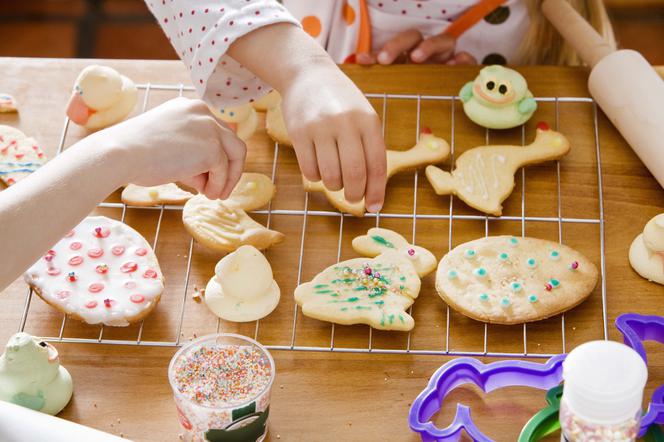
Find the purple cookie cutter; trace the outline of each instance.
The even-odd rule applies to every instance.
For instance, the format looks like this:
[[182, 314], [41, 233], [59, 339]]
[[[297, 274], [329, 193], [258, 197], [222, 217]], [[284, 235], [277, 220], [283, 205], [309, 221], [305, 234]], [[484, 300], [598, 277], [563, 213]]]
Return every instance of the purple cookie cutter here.
[[[617, 328], [622, 334], [624, 338], [624, 343], [636, 350], [647, 364], [647, 355], [642, 341], [655, 341], [664, 344], [664, 318], [659, 316], [649, 316], [633, 313], [621, 314], [616, 320], [615, 324]], [[664, 385], [660, 385], [655, 391], [647, 409], [646, 413], [642, 418], [640, 431], [638, 436], [641, 437], [645, 434], [649, 426], [653, 424], [664, 424]]]
[[500, 388], [510, 386], [523, 386], [546, 390], [556, 386], [562, 381], [562, 363], [567, 355], [555, 355], [544, 364], [533, 362], [514, 360], [502, 361], [485, 364], [473, 358], [464, 357], [455, 359], [445, 364], [434, 373], [427, 386], [414, 401], [409, 413], [409, 424], [412, 430], [420, 434], [423, 442], [453, 442], [458, 440], [463, 430], [474, 440], [480, 442], [494, 442], [482, 432], [474, 423], [470, 415], [470, 408], [458, 403], [454, 421], [444, 429], [437, 428], [430, 419], [433, 415], [439, 411], [447, 394], [459, 385], [474, 384], [487, 393]]

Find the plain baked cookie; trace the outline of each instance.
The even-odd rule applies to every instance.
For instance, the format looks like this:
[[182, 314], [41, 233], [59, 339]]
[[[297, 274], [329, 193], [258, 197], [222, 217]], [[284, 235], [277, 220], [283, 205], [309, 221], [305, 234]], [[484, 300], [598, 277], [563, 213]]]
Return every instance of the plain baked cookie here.
[[42, 166], [47, 160], [46, 156], [33, 138], [28, 137], [21, 131], [12, 127], [4, 125], [0, 125], [0, 179], [5, 185], [9, 186], [24, 178]]
[[244, 245], [220, 260], [215, 268], [215, 275], [209, 280], [205, 292], [205, 303], [212, 312], [222, 319], [235, 322], [246, 322], [258, 320], [270, 314], [278, 305], [280, 298], [280, 289], [273, 277], [271, 266], [263, 254], [253, 246]]
[[414, 319], [405, 311], [418, 296], [421, 285], [420, 278], [435, 268], [436, 258], [426, 249], [408, 244], [406, 240], [395, 232], [378, 228], [369, 230], [367, 234], [353, 240], [353, 248], [357, 251], [374, 257], [373, 259], [361, 258], [352, 259], [335, 264], [325, 269], [312, 280], [297, 287], [294, 296], [304, 315], [317, 319], [345, 325], [358, 324], [366, 324], [377, 329], [386, 330], [409, 331], [414, 327]]
[[167, 184], [147, 187], [132, 184], [128, 184], [123, 190], [121, 196], [122, 202], [128, 205], [143, 207], [150, 207], [168, 204], [172, 204], [179, 205], [184, 203], [195, 195], [182, 189], [172, 182]]
[[471, 241], [457, 246], [440, 261], [436, 276], [436, 289], [443, 300], [453, 308], [463, 314], [479, 321], [502, 324], [517, 324], [545, 319], [570, 309], [584, 301], [592, 292], [598, 280], [598, 271], [594, 264], [580, 253], [565, 245], [536, 238], [506, 236], [494, 236]]
[[213, 250], [224, 252], [231, 252], [243, 245], [251, 245], [261, 250], [283, 241], [284, 234], [266, 228], [248, 216], [245, 210], [254, 210], [267, 204], [272, 198], [277, 189], [266, 175], [245, 172], [227, 200], [210, 200], [203, 195], [198, 195], [188, 200], [183, 209], [183, 223], [188, 232], [201, 244]]
[[455, 168], [451, 174], [435, 166], [427, 166], [426, 176], [437, 195], [455, 194], [468, 205], [483, 212], [498, 216], [502, 215], [502, 203], [512, 192], [515, 184], [514, 175], [517, 169], [528, 164], [535, 164], [561, 158], [569, 152], [570, 144], [566, 137], [558, 132], [551, 130], [546, 123], [539, 123], [534, 142], [526, 146], [497, 145], [476, 147], [464, 152], [456, 161]]
[[[449, 144], [443, 139], [433, 135], [428, 128], [425, 128], [420, 135], [419, 139], [415, 146], [405, 151], [387, 150], [387, 177], [388, 179], [398, 172], [431, 164], [439, 163], [445, 160], [449, 156], [450, 150]], [[305, 191], [310, 191], [323, 192], [331, 204], [341, 212], [349, 213], [358, 217], [363, 217], [365, 213], [365, 203], [363, 199], [355, 203], [350, 202], [345, 198], [343, 189], [336, 191], [332, 191], [326, 188], [322, 181], [312, 182], [303, 177], [304, 187]]]
[[86, 218], [51, 249], [24, 274], [24, 279], [44, 301], [66, 314], [90, 324], [103, 324], [111, 326], [125, 326], [143, 319], [155, 308], [164, 289], [164, 280], [156, 257], [147, 241], [135, 230], [123, 223], [101, 216]]
[[639, 234], [632, 243], [629, 252], [629, 261], [634, 270], [640, 275], [647, 280], [661, 284], [664, 284], [664, 212], [652, 218], [645, 226], [642, 234]]

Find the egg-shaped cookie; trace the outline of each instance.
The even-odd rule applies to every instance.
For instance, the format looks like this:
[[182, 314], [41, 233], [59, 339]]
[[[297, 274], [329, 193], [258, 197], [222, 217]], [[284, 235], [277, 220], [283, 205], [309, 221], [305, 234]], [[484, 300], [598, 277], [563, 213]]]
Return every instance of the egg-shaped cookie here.
[[455, 247], [440, 261], [436, 276], [436, 288], [442, 299], [454, 309], [467, 316], [483, 322], [502, 324], [517, 324], [544, 319], [571, 309], [586, 299], [592, 292], [598, 280], [598, 272], [596, 266], [582, 254], [564, 244], [528, 237], [494, 236], [471, 241]]

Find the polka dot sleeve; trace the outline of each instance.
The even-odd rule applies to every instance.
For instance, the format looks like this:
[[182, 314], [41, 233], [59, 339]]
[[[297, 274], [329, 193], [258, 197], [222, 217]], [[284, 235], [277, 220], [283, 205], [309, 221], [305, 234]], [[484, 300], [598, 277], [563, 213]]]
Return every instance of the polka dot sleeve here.
[[158, 21], [177, 53], [188, 68], [194, 85], [200, 97], [214, 108], [238, 106], [260, 97], [272, 88], [225, 53], [235, 40], [263, 26], [281, 22], [291, 23], [300, 26], [299, 22], [288, 13], [284, 7], [274, 0], [145, 0], [150, 10]]

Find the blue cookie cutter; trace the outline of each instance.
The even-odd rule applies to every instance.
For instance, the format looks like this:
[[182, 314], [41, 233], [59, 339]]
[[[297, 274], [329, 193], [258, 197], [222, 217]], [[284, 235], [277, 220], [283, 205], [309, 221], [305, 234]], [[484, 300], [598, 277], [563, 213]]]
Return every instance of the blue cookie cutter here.
[[409, 412], [409, 424], [412, 430], [420, 434], [423, 442], [456, 442], [464, 430], [474, 440], [480, 442], [494, 442], [476, 426], [471, 417], [469, 407], [458, 403], [454, 420], [448, 427], [440, 429], [430, 420], [440, 409], [447, 394], [460, 385], [474, 384], [487, 393], [503, 387], [514, 386], [523, 386], [546, 390], [556, 386], [562, 381], [562, 363], [567, 355], [556, 355], [543, 364], [529, 361], [509, 360], [485, 364], [476, 359], [464, 357], [455, 359], [445, 364], [434, 373], [427, 386], [414, 401]]

